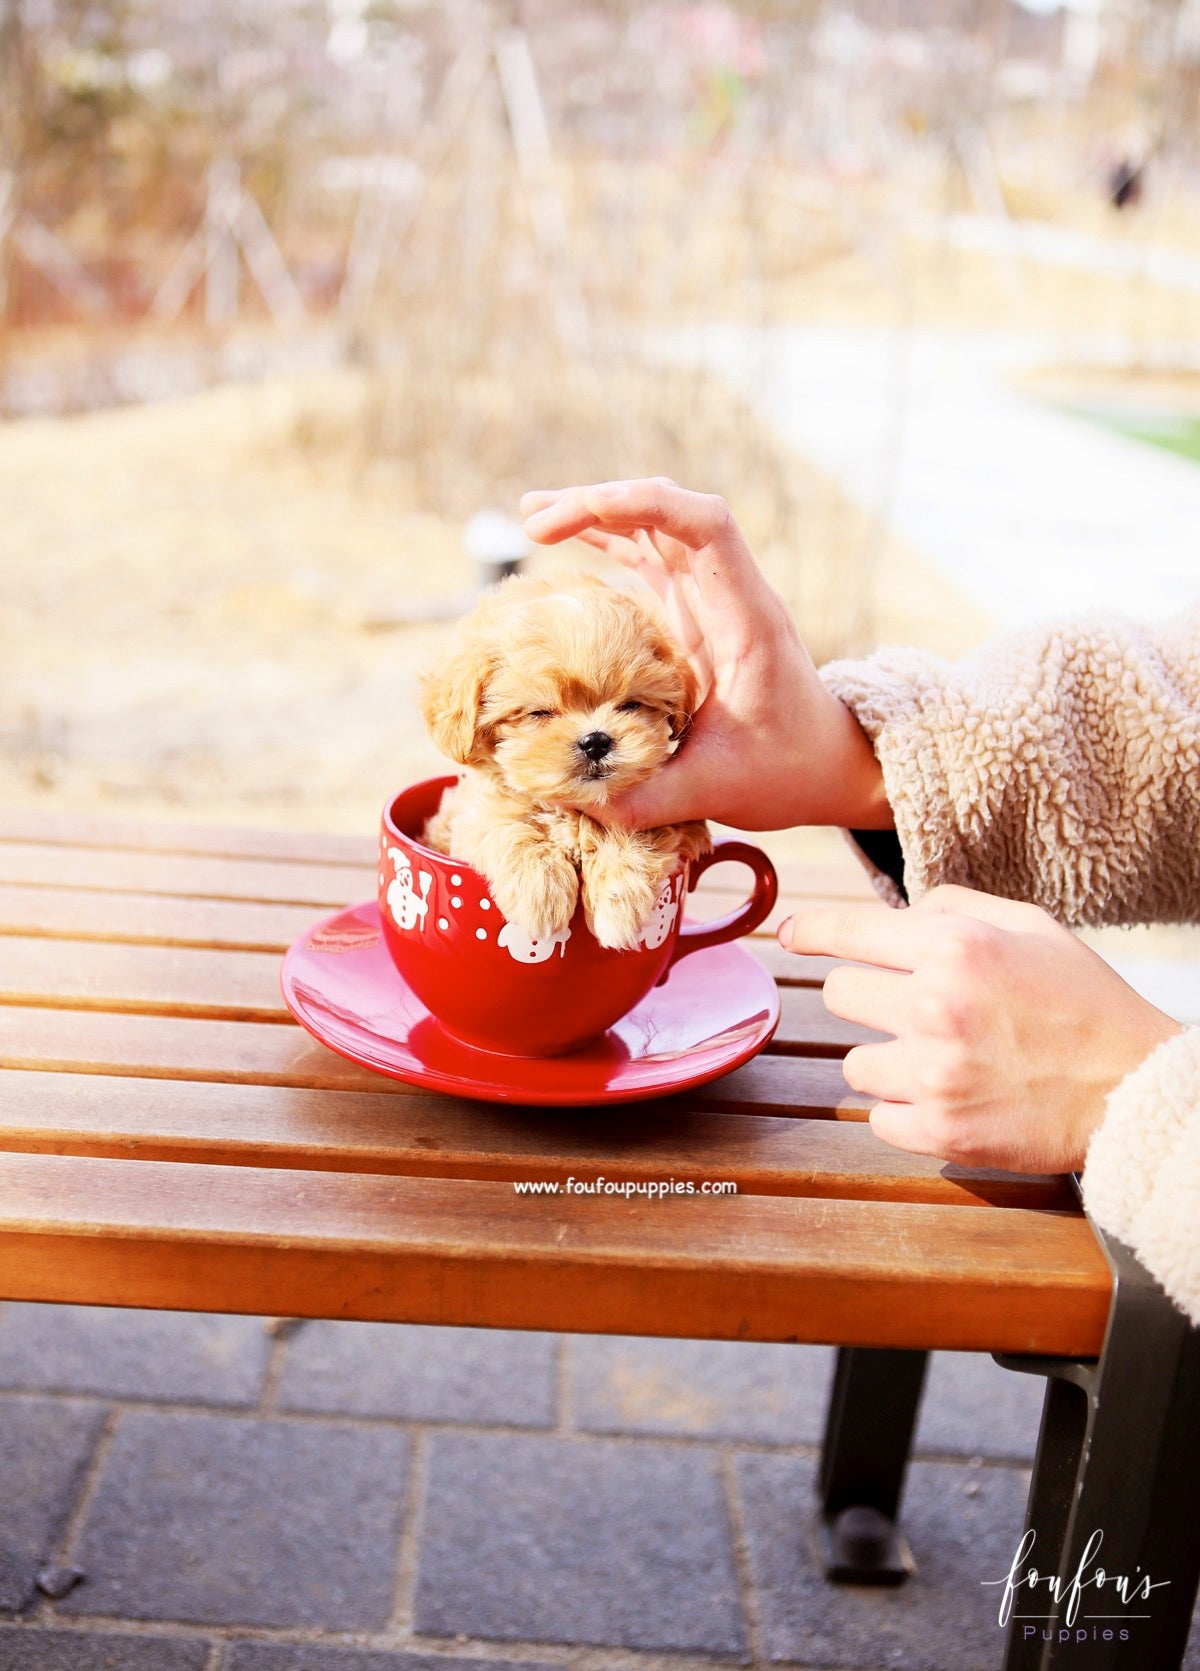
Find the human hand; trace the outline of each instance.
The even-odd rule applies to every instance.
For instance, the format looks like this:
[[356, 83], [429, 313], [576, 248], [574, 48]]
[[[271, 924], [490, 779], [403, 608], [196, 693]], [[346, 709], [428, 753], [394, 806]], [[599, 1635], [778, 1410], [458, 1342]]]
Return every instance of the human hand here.
[[718, 497], [686, 491], [664, 477], [524, 494], [521, 503], [529, 538], [548, 545], [576, 536], [641, 574], [661, 598], [670, 624], [706, 692], [683, 747], [665, 769], [594, 816], [632, 827], [651, 827], [705, 818], [756, 830], [825, 823], [861, 828], [888, 828], [893, 823], [873, 749], [852, 714], [822, 683], [781, 597], [761, 573], [726, 503]]
[[856, 1046], [843, 1061], [849, 1086], [879, 1100], [869, 1117], [876, 1134], [893, 1146], [969, 1166], [1052, 1174], [1081, 1168], [1110, 1091], [1161, 1042], [1183, 1028], [1130, 988], [1106, 962], [1041, 909], [954, 885], [936, 887], [907, 911], [877, 906], [800, 910], [779, 928], [778, 938], [787, 950], [853, 959], [875, 967], [838, 966], [825, 980], [824, 1003], [833, 1014], [895, 1036], [890, 1041]]

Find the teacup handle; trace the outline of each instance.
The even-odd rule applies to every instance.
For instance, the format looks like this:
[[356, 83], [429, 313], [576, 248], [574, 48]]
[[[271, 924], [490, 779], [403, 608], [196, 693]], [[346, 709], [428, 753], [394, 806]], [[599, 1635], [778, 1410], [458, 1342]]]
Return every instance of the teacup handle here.
[[750, 843], [737, 840], [721, 840], [706, 854], [693, 861], [690, 868], [688, 887], [690, 892], [703, 872], [715, 864], [731, 861], [743, 862], [755, 873], [754, 889], [749, 899], [729, 913], [714, 921], [682, 926], [670, 964], [695, 951], [740, 937], [750, 932], [765, 920], [775, 905], [778, 893], [778, 878], [772, 862], [765, 852]]

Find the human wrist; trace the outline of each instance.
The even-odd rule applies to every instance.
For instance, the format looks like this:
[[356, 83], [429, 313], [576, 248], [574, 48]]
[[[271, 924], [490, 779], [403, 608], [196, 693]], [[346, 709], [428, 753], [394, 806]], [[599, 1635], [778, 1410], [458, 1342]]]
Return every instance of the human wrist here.
[[872, 745], [851, 711], [821, 686], [814, 701], [809, 698], [800, 709], [804, 716], [799, 724], [791, 719], [770, 728], [773, 741], [769, 758], [757, 751], [764, 773], [755, 794], [763, 820], [754, 827], [779, 829], [806, 826], [833, 826], [848, 829], [894, 829], [894, 820], [884, 792], [882, 773]]
[[811, 816], [809, 822], [835, 825], [848, 829], [885, 830], [894, 829], [894, 818], [885, 791], [882, 769], [870, 740], [851, 709], [834, 696], [828, 711], [829, 739], [824, 758], [831, 762], [831, 768], [825, 775], [823, 805], [819, 804], [820, 816]]
[[1076, 1157], [1071, 1169], [1081, 1170], [1094, 1138], [1107, 1117], [1111, 1103], [1125, 1085], [1144, 1068], [1160, 1047], [1185, 1031], [1183, 1024], [1140, 998], [1115, 1029], [1121, 1048], [1108, 1063], [1100, 1067], [1076, 1116], [1074, 1127]]

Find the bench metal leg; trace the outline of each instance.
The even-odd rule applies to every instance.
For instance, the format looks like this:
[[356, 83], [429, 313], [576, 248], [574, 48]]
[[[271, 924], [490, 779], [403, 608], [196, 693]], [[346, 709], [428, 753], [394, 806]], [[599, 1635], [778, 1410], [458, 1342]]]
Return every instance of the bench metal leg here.
[[1049, 1377], [1023, 1543], [1013, 1564], [1011, 1598], [1004, 1671], [1077, 1671], [1083, 1651], [1089, 1671], [1173, 1671], [1183, 1662], [1200, 1572], [1200, 1543], [1195, 1526], [1200, 1495], [1200, 1332], [1173, 1306], [1127, 1248], [1100, 1236], [1114, 1273], [1114, 1299], [1101, 1356], [1097, 1363], [998, 1356], [1003, 1366]]
[[836, 1581], [870, 1584], [899, 1584], [916, 1569], [910, 1550], [896, 1521], [922, 1392], [928, 1354], [923, 1351], [842, 1347], [838, 1355], [828, 1411], [819, 1478], [820, 1508], [819, 1531], [826, 1576]]

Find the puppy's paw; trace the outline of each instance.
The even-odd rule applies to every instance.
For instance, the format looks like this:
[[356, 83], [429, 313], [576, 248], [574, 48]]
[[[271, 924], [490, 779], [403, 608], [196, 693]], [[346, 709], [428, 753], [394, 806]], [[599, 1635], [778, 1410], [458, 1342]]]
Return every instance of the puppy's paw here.
[[492, 894], [499, 909], [506, 919], [524, 929], [534, 940], [546, 940], [561, 936], [571, 921], [578, 898], [578, 876], [572, 863], [561, 854], [543, 852], [534, 857], [529, 857], [503, 877], [489, 878]]
[[659, 888], [674, 865], [674, 855], [658, 851], [652, 834], [643, 833], [621, 838], [597, 827], [586, 831], [582, 857], [582, 884], [586, 922], [598, 943], [608, 949], [627, 950], [637, 948], [654, 913]]
[[639, 945], [655, 908], [655, 891], [646, 878], [628, 874], [606, 889], [601, 899], [592, 899], [587, 910], [588, 927], [600, 945], [608, 949], [633, 950]]

